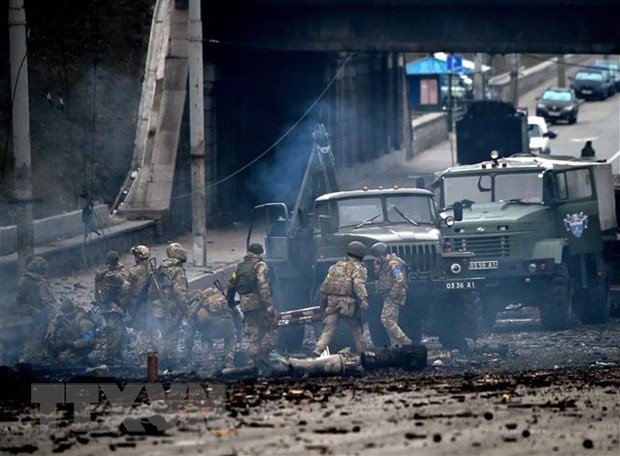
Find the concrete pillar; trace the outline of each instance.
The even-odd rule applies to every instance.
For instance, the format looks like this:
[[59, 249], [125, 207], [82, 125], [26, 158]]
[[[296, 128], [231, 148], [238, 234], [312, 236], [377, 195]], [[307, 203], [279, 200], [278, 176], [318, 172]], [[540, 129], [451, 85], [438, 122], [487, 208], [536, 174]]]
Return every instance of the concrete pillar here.
[[474, 99], [478, 101], [484, 99], [484, 76], [482, 71], [482, 67], [483, 53], [475, 53], [474, 70]]
[[23, 0], [11, 0], [9, 6], [9, 24], [12, 112], [13, 145], [15, 158], [14, 169], [15, 181], [14, 196], [16, 204], [18, 267], [18, 274], [22, 270], [26, 257], [33, 255], [34, 249], [33, 206], [30, 128], [27, 45], [26, 36], [26, 20]]
[[189, 43], [189, 84], [190, 120], [191, 171], [192, 233], [193, 242], [192, 249], [194, 266], [203, 266], [207, 264], [206, 210], [205, 203], [205, 158], [204, 135], [205, 131], [204, 118], [204, 91], [201, 7], [200, 0], [190, 0], [189, 9], [188, 37]]
[[214, 84], [216, 80], [216, 65], [206, 63], [204, 74], [205, 78], [204, 85], [204, 111], [205, 133], [205, 163], [206, 193], [206, 213], [208, 219], [218, 213], [219, 209], [219, 187], [214, 185], [219, 178], [219, 164], [217, 146], [217, 119], [216, 100], [214, 94]]
[[564, 55], [558, 55], [557, 60], [557, 81], [558, 87], [566, 87], [566, 73], [565, 60]]
[[397, 57], [398, 62], [397, 71], [399, 94], [398, 102], [400, 107], [399, 111], [400, 139], [400, 150], [404, 150], [406, 159], [408, 160], [413, 158], [412, 137], [412, 125], [408, 100], [408, 93], [404, 55], [405, 54], [399, 53]]

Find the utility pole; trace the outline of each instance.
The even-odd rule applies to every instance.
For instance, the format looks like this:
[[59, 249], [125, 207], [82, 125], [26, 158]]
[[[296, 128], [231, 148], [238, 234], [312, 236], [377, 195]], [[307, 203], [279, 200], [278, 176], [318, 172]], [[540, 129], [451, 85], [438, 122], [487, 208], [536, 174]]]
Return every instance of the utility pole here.
[[189, 24], [188, 29], [189, 51], [189, 75], [190, 131], [192, 206], [192, 234], [193, 242], [192, 249], [194, 266], [205, 266], [207, 262], [206, 211], [205, 168], [205, 143], [204, 138], [203, 57], [201, 9], [201, 0], [189, 0]]
[[33, 204], [30, 134], [29, 97], [26, 33], [26, 20], [23, 0], [10, 0], [8, 20], [9, 24], [12, 116], [13, 145], [15, 161], [14, 169], [15, 179], [14, 198], [17, 208], [16, 213], [18, 265], [18, 274], [23, 268], [26, 258], [34, 253]]

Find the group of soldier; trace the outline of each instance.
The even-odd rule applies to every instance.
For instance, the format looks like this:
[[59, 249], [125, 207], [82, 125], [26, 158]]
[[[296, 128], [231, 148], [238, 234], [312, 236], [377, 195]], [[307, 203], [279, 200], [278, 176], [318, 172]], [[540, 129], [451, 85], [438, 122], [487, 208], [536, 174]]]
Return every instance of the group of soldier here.
[[[270, 368], [269, 355], [275, 346], [279, 314], [273, 303], [268, 264], [262, 258], [264, 250], [261, 244], [250, 244], [242, 261], [237, 265], [225, 291], [217, 282], [211, 287], [190, 292], [184, 264], [188, 257], [182, 244], [172, 243], [167, 246], [166, 256], [158, 266], [146, 245], [136, 245], [130, 251], [136, 263], [129, 267], [122, 266], [118, 252], [110, 250], [95, 275], [94, 311], [88, 312], [67, 298], [63, 298], [58, 315], [52, 316], [57, 303], [46, 279], [47, 261], [41, 257], [35, 257], [26, 264], [18, 289], [16, 312], [29, 320], [30, 343], [21, 352], [45, 350], [52, 361], [61, 364], [85, 365], [97, 344], [102, 347], [104, 360], [113, 364], [123, 364], [129, 345], [129, 327], [135, 335], [135, 352], [145, 361], [147, 352], [157, 352], [161, 365], [173, 367], [197, 361], [207, 369], [234, 367], [236, 342], [245, 337], [248, 347], [248, 353], [259, 373], [267, 374]], [[354, 351], [361, 352], [365, 349], [361, 320], [363, 313], [368, 309], [367, 270], [363, 260], [369, 251], [363, 243], [354, 240], [348, 245], [345, 258], [331, 266], [320, 288], [319, 296], [323, 319], [323, 328], [313, 353], [320, 356], [336, 334], [341, 319], [347, 323], [353, 335]], [[406, 264], [382, 243], [375, 243], [370, 251], [375, 258], [374, 271], [378, 278], [378, 289], [384, 298], [381, 319], [393, 345], [404, 345], [412, 343], [398, 325], [398, 316], [407, 296]], [[204, 359], [192, 360], [196, 334], [200, 337], [204, 354]], [[221, 350], [215, 348], [216, 341], [221, 341]]]

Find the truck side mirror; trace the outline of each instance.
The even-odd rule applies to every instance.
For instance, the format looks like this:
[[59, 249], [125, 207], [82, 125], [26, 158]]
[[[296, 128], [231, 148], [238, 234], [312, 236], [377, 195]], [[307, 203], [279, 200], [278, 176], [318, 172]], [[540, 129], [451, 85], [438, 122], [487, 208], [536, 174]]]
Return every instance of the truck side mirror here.
[[463, 219], [463, 207], [462, 202], [458, 201], [453, 204], [453, 208], [454, 218], [457, 221], [462, 221]]
[[321, 234], [324, 237], [328, 235], [333, 233], [332, 220], [330, 216], [328, 215], [319, 215], [319, 222]]
[[557, 133], [553, 131], [549, 130], [545, 135], [549, 138], [551, 139], [555, 139], [557, 137]]

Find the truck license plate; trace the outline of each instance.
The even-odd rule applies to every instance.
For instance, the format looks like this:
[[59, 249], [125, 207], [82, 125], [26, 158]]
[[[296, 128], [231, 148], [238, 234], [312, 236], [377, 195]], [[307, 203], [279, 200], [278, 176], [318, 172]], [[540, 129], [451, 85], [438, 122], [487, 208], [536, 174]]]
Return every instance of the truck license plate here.
[[479, 270], [498, 269], [498, 261], [474, 261], [469, 263], [469, 270]]
[[459, 280], [457, 281], [450, 281], [446, 282], [445, 287], [446, 285], [446, 290], [458, 290], [475, 289], [477, 284], [473, 281], [463, 280]]

